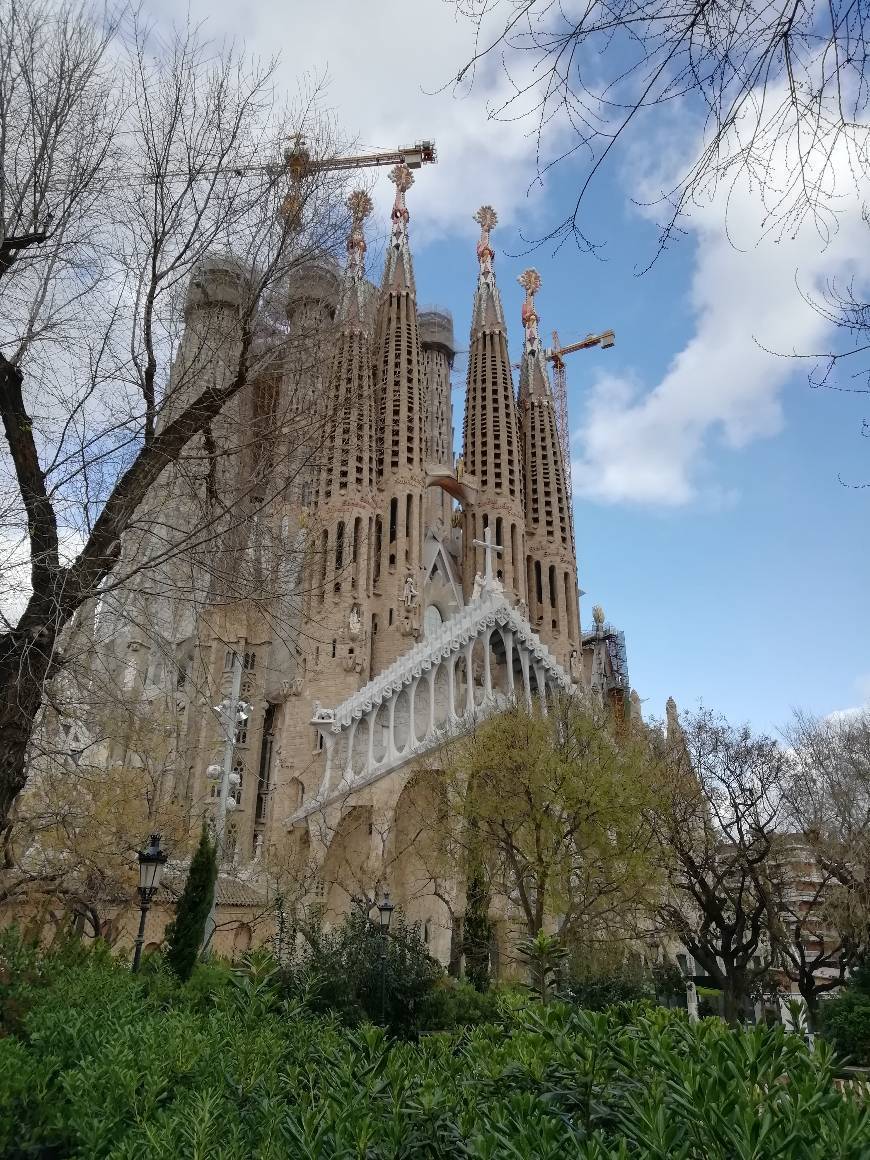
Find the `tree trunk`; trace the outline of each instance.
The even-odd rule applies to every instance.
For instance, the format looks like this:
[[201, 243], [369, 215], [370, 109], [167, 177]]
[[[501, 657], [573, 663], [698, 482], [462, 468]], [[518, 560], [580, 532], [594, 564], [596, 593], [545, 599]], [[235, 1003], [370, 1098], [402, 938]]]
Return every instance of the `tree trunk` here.
[[730, 1026], [737, 1026], [742, 1013], [744, 996], [742, 990], [732, 985], [729, 979], [722, 990], [723, 1002], [723, 1017]]
[[1, 642], [0, 665], [0, 836], [9, 833], [12, 806], [26, 784], [28, 751], [36, 718], [42, 703], [44, 686], [50, 667], [54, 643], [49, 628], [44, 628], [33, 638], [14, 630]]

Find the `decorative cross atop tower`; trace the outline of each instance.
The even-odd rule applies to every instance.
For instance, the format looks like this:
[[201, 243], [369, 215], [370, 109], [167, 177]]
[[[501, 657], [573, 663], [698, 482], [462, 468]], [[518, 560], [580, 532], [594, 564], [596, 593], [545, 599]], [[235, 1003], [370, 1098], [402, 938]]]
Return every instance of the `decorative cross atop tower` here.
[[503, 552], [503, 545], [497, 545], [492, 542], [492, 530], [488, 525], [484, 532], [484, 537], [483, 541], [475, 539], [472, 543], [483, 548], [485, 555], [485, 567], [484, 580], [486, 584], [490, 584], [494, 579], [492, 560], [493, 555]]
[[475, 213], [474, 220], [481, 226], [481, 234], [477, 247], [477, 255], [480, 265], [480, 271], [482, 275], [487, 276], [491, 275], [493, 271], [494, 252], [490, 245], [490, 232], [496, 227], [498, 220], [496, 211], [490, 205], [484, 205]]
[[413, 174], [406, 164], [400, 163], [393, 167], [389, 174], [389, 180], [396, 185], [396, 192], [391, 217], [393, 224], [393, 234], [400, 234], [407, 225], [409, 218], [409, 213], [406, 206], [405, 195], [414, 182]]
[[363, 225], [365, 218], [371, 214], [373, 206], [372, 200], [364, 190], [355, 190], [347, 199], [346, 204], [352, 215], [351, 228], [347, 243], [348, 259], [348, 270], [354, 273], [362, 274], [364, 265], [364, 256], [367, 250], [364, 234]]
[[541, 286], [541, 277], [535, 269], [529, 267], [517, 279], [519, 283], [526, 290], [526, 297], [522, 307], [522, 320], [525, 331], [525, 348], [527, 352], [533, 351], [537, 348], [539, 340], [537, 327], [538, 323], [538, 317], [535, 309], [534, 298]]

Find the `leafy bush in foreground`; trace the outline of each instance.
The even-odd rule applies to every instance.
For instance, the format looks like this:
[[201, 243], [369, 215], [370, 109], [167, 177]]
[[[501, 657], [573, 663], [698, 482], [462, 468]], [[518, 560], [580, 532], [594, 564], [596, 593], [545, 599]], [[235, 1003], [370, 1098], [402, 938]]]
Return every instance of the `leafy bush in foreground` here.
[[833, 1045], [836, 1051], [850, 1064], [870, 1066], [870, 973], [866, 968], [857, 974], [851, 984], [835, 997], [823, 1000], [819, 1007], [821, 1032]]
[[832, 1057], [825, 1045], [812, 1057], [800, 1038], [777, 1029], [730, 1030], [717, 1019], [690, 1026], [682, 1013], [637, 1006], [590, 1014], [560, 1004], [504, 1006], [502, 1024], [394, 1043], [371, 1024], [349, 1029], [280, 996], [264, 967], [215, 985], [206, 1004], [201, 991], [177, 984], [166, 970], [134, 977], [104, 955], [31, 955], [8, 970], [11, 951], [0, 949], [0, 997], [15, 1013], [0, 1042], [0, 1155], [15, 1160], [33, 1156], [163, 1160], [182, 1158], [285, 1160], [417, 1160], [535, 1160], [659, 1158], [663, 1160], [857, 1160], [870, 1154], [870, 1123], [866, 1106], [838, 1094], [832, 1084]]

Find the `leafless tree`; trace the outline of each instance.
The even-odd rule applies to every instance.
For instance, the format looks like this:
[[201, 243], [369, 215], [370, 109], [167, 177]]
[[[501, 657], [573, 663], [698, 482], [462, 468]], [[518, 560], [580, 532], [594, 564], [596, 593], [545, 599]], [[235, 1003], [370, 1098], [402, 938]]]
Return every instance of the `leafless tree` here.
[[870, 950], [870, 712], [820, 719], [798, 712], [786, 734], [794, 755], [792, 773], [783, 790], [791, 826], [803, 835], [821, 875], [835, 887], [827, 921], [848, 953], [850, 965], [866, 959]]
[[725, 1017], [732, 1023], [739, 1018], [743, 1005], [770, 970], [773, 893], [770, 885], [771, 859], [781, 817], [780, 789], [788, 766], [788, 756], [772, 738], [753, 736], [747, 727], [736, 729], [707, 712], [683, 716], [679, 731], [671, 731], [660, 753], [661, 783], [649, 818], [657, 835], [667, 883], [658, 912], [664, 931], [677, 937], [722, 992]]
[[[0, 244], [0, 412], [6, 442], [0, 447], [0, 542], [2, 557], [0, 657], [0, 831], [27, 779], [28, 751], [50, 680], [64, 666], [63, 635], [77, 613], [117, 592], [191, 552], [215, 558], [215, 544], [227, 548], [224, 576], [239, 577], [233, 560], [269, 557], [267, 549], [251, 548], [250, 534], [272, 493], [255, 466], [262, 461], [263, 427], [279, 431], [288, 467], [277, 486], [284, 488], [316, 451], [318, 431], [298, 399], [279, 410], [269, 403], [279, 367], [300, 341], [299, 327], [288, 324], [282, 293], [293, 270], [335, 249], [346, 228], [339, 183], [325, 176], [311, 177], [292, 189], [280, 161], [288, 136], [303, 133], [314, 156], [339, 146], [312, 96], [287, 109], [273, 90], [273, 65], [253, 65], [234, 48], [219, 50], [190, 27], [159, 40], [138, 15], [108, 23], [98, 9], [58, 0], [2, 0], [0, 7]], [[223, 280], [225, 294], [181, 343], [182, 307], [208, 306], [209, 278], [196, 291], [198, 270]], [[215, 432], [234, 421], [241, 434], [221, 440]], [[167, 495], [186, 488], [184, 504], [167, 504]], [[222, 592], [212, 574], [208, 590]]]

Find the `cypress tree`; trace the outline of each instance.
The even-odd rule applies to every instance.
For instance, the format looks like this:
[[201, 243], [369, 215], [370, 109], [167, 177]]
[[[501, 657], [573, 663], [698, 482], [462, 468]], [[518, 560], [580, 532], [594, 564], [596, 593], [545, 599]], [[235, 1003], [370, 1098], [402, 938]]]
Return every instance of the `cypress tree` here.
[[183, 892], [176, 905], [174, 922], [167, 928], [168, 948], [166, 961], [181, 981], [186, 981], [192, 973], [203, 939], [206, 922], [211, 906], [218, 871], [216, 849], [204, 824], [198, 846], [190, 865]]

